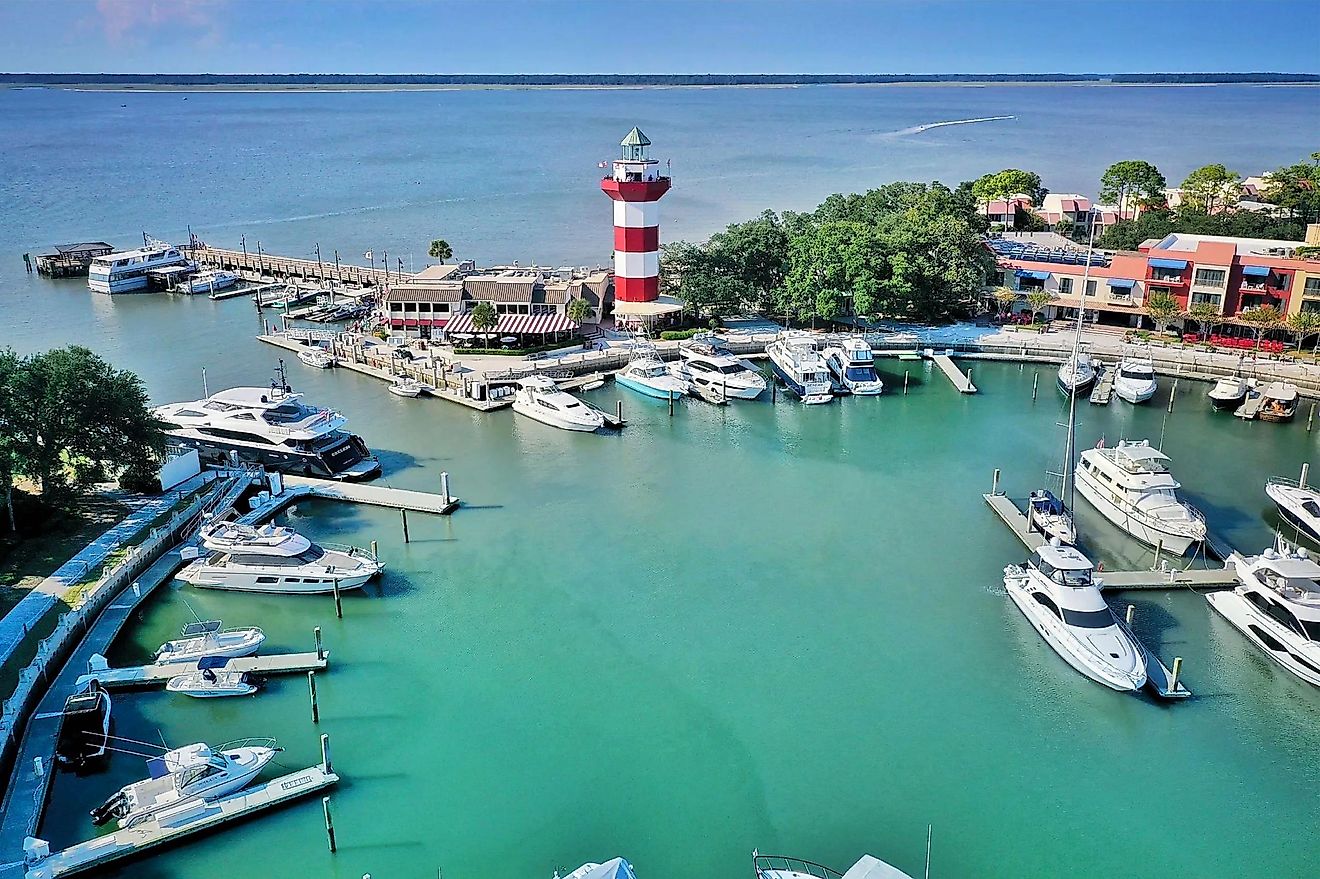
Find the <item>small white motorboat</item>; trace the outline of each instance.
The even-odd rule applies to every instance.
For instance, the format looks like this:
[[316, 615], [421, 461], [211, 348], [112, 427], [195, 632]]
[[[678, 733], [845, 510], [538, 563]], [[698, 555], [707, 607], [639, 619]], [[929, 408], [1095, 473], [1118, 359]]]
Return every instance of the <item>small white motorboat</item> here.
[[422, 385], [415, 379], [409, 376], [400, 376], [395, 379], [389, 387], [389, 392], [398, 396], [408, 398], [415, 398], [419, 396], [422, 390]]
[[336, 359], [331, 353], [318, 346], [307, 346], [298, 352], [298, 359], [306, 365], [321, 369], [328, 368], [335, 365]]
[[1258, 414], [1260, 420], [1277, 423], [1287, 422], [1293, 419], [1299, 404], [1299, 394], [1297, 388], [1290, 383], [1277, 381], [1266, 384], [1260, 391], [1263, 401]]
[[209, 270], [198, 273], [187, 282], [188, 293], [197, 294], [205, 293], [212, 294], [217, 291], [225, 289], [234, 285], [241, 279], [239, 275], [233, 272], [224, 270]]
[[155, 663], [195, 662], [205, 657], [243, 657], [255, 654], [266, 639], [261, 629], [256, 627], [223, 629], [221, 620], [198, 621], [184, 626], [181, 631], [181, 637], [164, 643], [155, 653]]
[[587, 432], [594, 431], [604, 425], [604, 416], [600, 411], [586, 405], [572, 395], [560, 390], [553, 380], [546, 376], [533, 375], [519, 380], [512, 407], [515, 412], [548, 425], [568, 430]]
[[1152, 360], [1148, 357], [1127, 357], [1122, 360], [1117, 367], [1113, 388], [1119, 398], [1131, 404], [1141, 404], [1151, 399], [1158, 389]]
[[1251, 386], [1249, 380], [1238, 376], [1219, 379], [1207, 395], [1216, 409], [1235, 409], [1244, 402]]
[[561, 877], [557, 870], [554, 874], [554, 879], [636, 879], [632, 866], [625, 858], [617, 857], [601, 863], [586, 863], [565, 876]]
[[913, 879], [910, 875], [871, 855], [865, 855], [844, 873], [819, 864], [792, 857], [763, 855], [753, 851], [754, 879]]
[[224, 657], [214, 658], [207, 657], [199, 661], [195, 670], [171, 677], [166, 684], [166, 691], [196, 698], [213, 698], [251, 695], [257, 691], [257, 685], [246, 672], [226, 669], [229, 659]]

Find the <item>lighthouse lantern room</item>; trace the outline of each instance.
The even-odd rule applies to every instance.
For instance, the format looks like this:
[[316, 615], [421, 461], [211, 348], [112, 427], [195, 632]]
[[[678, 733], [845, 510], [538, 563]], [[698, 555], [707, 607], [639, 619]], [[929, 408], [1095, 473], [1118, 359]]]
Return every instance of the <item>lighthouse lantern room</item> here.
[[658, 202], [670, 188], [670, 177], [660, 173], [658, 162], [649, 155], [650, 140], [635, 126], [621, 142], [621, 157], [613, 161], [610, 174], [601, 180], [601, 189], [614, 201], [614, 243], [615, 299], [622, 302], [648, 302], [656, 300], [659, 294], [659, 217]]

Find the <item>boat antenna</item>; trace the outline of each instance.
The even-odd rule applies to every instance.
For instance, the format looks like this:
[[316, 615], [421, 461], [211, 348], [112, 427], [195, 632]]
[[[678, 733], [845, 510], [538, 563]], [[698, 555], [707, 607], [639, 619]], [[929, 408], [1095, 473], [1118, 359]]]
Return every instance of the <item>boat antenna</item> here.
[[[1070, 511], [1075, 510], [1075, 480], [1073, 476], [1073, 464], [1075, 457], [1076, 435], [1076, 413], [1077, 395], [1074, 387], [1069, 395], [1069, 417], [1063, 474], [1062, 494], [1067, 498], [1067, 507]], [[1085, 298], [1089, 284], [1089, 273], [1094, 252], [1095, 230], [1095, 222], [1092, 216], [1089, 227], [1087, 251], [1084, 270], [1082, 287], [1078, 301], [1077, 318], [1070, 363], [1072, 367], [1075, 384], [1083, 322]]]
[[204, 622], [196, 612], [194, 608], [191, 605], [186, 599], [181, 599], [193, 617], [195, 621], [199, 623]]
[[933, 825], [928, 824], [928, 834], [926, 850], [926, 855], [924, 879], [929, 879], [930, 875], [931, 844], [933, 829]]

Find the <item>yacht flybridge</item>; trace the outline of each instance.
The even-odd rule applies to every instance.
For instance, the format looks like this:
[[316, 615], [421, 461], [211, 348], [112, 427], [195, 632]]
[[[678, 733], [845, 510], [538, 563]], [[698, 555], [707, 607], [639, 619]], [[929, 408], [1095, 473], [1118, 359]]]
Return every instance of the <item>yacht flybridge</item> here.
[[831, 402], [833, 395], [829, 372], [823, 359], [817, 351], [812, 336], [804, 332], [792, 331], [782, 334], [766, 346], [766, 352], [774, 371], [805, 404], [819, 404]]
[[753, 852], [754, 879], [913, 879], [910, 875], [870, 855], [864, 855], [844, 873], [819, 864], [792, 857], [765, 855]]
[[1303, 550], [1284, 547], [1267, 549], [1259, 556], [1247, 556], [1233, 552], [1227, 561], [1239, 582], [1235, 590], [1207, 594], [1209, 604], [1275, 662], [1308, 683], [1320, 687], [1320, 565]]
[[1201, 513], [1178, 497], [1177, 490], [1181, 487], [1168, 470], [1168, 457], [1144, 440], [1138, 442], [1120, 442], [1112, 448], [1094, 448], [1083, 452], [1074, 473], [1077, 491], [1113, 523], [1148, 545], [1159, 546], [1175, 554], [1181, 554], [1206, 539], [1206, 525]]
[[281, 361], [276, 378], [269, 387], [238, 387], [218, 392], [200, 400], [163, 405], [153, 411], [166, 424], [165, 433], [175, 442], [197, 450], [205, 463], [230, 464], [233, 459], [295, 474], [353, 480], [378, 475], [381, 466], [360, 437], [346, 431], [347, 419], [337, 411], [311, 406], [288, 386]]
[[251, 592], [312, 594], [358, 589], [385, 567], [368, 551], [350, 546], [316, 544], [289, 528], [272, 525], [256, 528], [231, 522], [212, 522], [202, 527], [200, 533], [206, 553], [193, 560], [176, 575], [179, 580], [198, 587]]
[[879, 378], [874, 365], [874, 356], [872, 348], [863, 338], [849, 337], [825, 349], [824, 357], [829, 370], [833, 376], [835, 387], [858, 396], [879, 395], [883, 390], [883, 383]]
[[150, 283], [149, 270], [188, 265], [190, 261], [175, 246], [146, 237], [142, 248], [114, 253], [95, 258], [90, 264], [88, 274], [88, 288], [95, 292], [110, 294], [146, 291]]
[[767, 384], [761, 372], [712, 343], [694, 341], [679, 347], [679, 362], [670, 364], [669, 369], [672, 374], [727, 399], [753, 400], [766, 390]]
[[1010, 565], [1004, 569], [1004, 584], [1009, 597], [1047, 643], [1072, 667], [1092, 680], [1119, 691], [1137, 691], [1146, 684], [1147, 676], [1143, 650], [1132, 635], [1119, 623], [1100, 593], [1091, 562], [1078, 549], [1051, 542], [1040, 546], [1025, 565]]
[[150, 777], [125, 786], [91, 812], [93, 824], [101, 826], [116, 818], [121, 829], [127, 829], [152, 819], [166, 809], [193, 800], [210, 802], [247, 787], [279, 751], [273, 738], [238, 740], [213, 748], [201, 742], [166, 751], [158, 756], [150, 756], [134, 749], [157, 748], [161, 746], [133, 741], [130, 746], [116, 745], [111, 749], [146, 757]]

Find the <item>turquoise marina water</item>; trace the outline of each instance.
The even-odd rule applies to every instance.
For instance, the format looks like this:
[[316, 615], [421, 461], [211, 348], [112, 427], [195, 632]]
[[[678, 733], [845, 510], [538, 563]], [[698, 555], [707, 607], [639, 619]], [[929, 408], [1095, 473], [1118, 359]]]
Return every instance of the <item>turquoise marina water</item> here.
[[[1135, 605], [1137, 632], [1167, 660], [1179, 654], [1195, 698], [1172, 706], [1110, 692], [1084, 680], [1053, 654], [1002, 594], [1002, 568], [1026, 553], [981, 500], [996, 466], [1009, 493], [1021, 497], [1061, 464], [1066, 406], [1043, 367], [1039, 400], [1031, 402], [1032, 367], [976, 364], [977, 396], [964, 398], [922, 364], [881, 363], [891, 394], [807, 409], [791, 402], [668, 406], [610, 386], [586, 396], [606, 407], [622, 396], [630, 425], [621, 435], [570, 435], [504, 412], [479, 414], [437, 401], [399, 399], [368, 377], [289, 365], [294, 388], [342, 411], [381, 455], [389, 485], [434, 490], [443, 468], [467, 505], [450, 518], [414, 517], [405, 547], [396, 514], [324, 501], [300, 504], [287, 520], [316, 539], [379, 545], [390, 568], [335, 620], [330, 598], [257, 597], [173, 587], [153, 598], [110, 660], [139, 662], [192, 615], [264, 627], [271, 650], [309, 650], [313, 625], [323, 626], [332, 669], [319, 680], [322, 723], [312, 726], [305, 678], [277, 678], [255, 699], [196, 701], [138, 692], [115, 700], [118, 734], [175, 743], [274, 734], [289, 768], [316, 762], [318, 733], [330, 733], [341, 784], [332, 794], [341, 851], [329, 855], [315, 802], [299, 804], [107, 873], [137, 879], [282, 876], [533, 877], [622, 853], [645, 878], [745, 876], [754, 846], [845, 867], [867, 850], [919, 875], [929, 825], [934, 825], [933, 877], [1303, 875], [1315, 869], [1320, 696], [1273, 665], [1189, 591], [1112, 596]], [[211, 388], [266, 382], [279, 353], [253, 340], [260, 323], [246, 301], [91, 296], [79, 282], [49, 282], [16, 274], [19, 253], [57, 240], [178, 233], [191, 221], [215, 244], [259, 237], [273, 250], [405, 248], [445, 234], [462, 254], [507, 261], [533, 247], [544, 262], [596, 262], [608, 255], [608, 210], [590, 178], [633, 120], [690, 163], [665, 206], [678, 234], [698, 234], [764, 206], [809, 207], [824, 194], [900, 177], [958, 179], [1008, 164], [1037, 168], [1054, 188], [1087, 188], [1107, 162], [1132, 155], [1189, 166], [1224, 159], [1245, 171], [1293, 160], [1313, 147], [1280, 142], [1320, 113], [1310, 91], [1279, 89], [836, 89], [363, 95], [129, 95], [0, 92], [0, 111], [25, 123], [0, 129], [0, 341], [26, 351], [79, 341], [142, 377], [158, 403], [200, 396], [204, 367]], [[1148, 408], [1080, 406], [1079, 444], [1162, 436], [1176, 473], [1217, 534], [1248, 552], [1265, 547], [1277, 522], [1261, 487], [1315, 457], [1316, 434], [1211, 412], [1202, 386], [1184, 382], [1170, 416], [1167, 384]], [[58, 847], [93, 834], [86, 811], [143, 771], [139, 761], [115, 759], [105, 775], [58, 778], [42, 832]], [[1082, 530], [1106, 566], [1148, 564], [1150, 556], [1083, 507]], [[955, 126], [914, 137], [871, 138], [931, 121], [1018, 113], [1021, 127]], [[1076, 147], [1107, 122], [1129, 132], [1123, 156]], [[1249, 124], [1282, 112], [1299, 121], [1267, 139]], [[730, 166], [761, 162], [772, 184], [763, 190]], [[910, 395], [899, 394], [904, 366], [913, 369]]]

